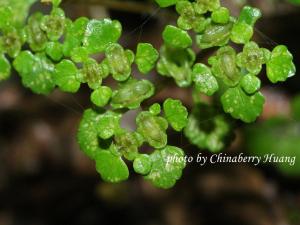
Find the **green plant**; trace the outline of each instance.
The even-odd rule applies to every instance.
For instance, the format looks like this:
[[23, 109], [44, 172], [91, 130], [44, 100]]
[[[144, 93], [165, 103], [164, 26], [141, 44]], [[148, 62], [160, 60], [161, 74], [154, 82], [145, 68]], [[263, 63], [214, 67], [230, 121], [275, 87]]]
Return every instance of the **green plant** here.
[[[255, 23], [262, 16], [258, 9], [247, 6], [243, 8], [238, 18], [231, 16], [229, 10], [221, 6], [219, 0], [155, 0], [162, 7], [174, 6], [179, 15], [176, 26], [167, 24], [162, 35], [164, 43], [159, 52], [149, 43], [139, 43], [135, 53], [117, 43], [122, 33], [122, 26], [118, 21], [109, 19], [98, 20], [81, 17], [72, 22], [59, 7], [60, 0], [46, 0], [42, 2], [52, 2], [53, 8], [48, 16], [36, 11], [25, 21], [26, 15], [17, 12], [26, 12], [33, 0], [16, 1], [0, 0], [0, 28], [1, 32], [0, 43], [0, 80], [9, 79], [12, 66], [20, 75], [23, 85], [38, 94], [49, 94], [56, 87], [65, 92], [76, 93], [84, 82], [91, 88], [91, 100], [94, 106], [84, 112], [78, 131], [78, 142], [83, 152], [96, 162], [96, 168], [104, 181], [119, 182], [128, 178], [129, 170], [124, 160], [133, 162], [133, 169], [156, 186], [163, 188], [171, 188], [179, 178], [185, 165], [184, 161], [169, 161], [170, 157], [184, 157], [183, 149], [168, 145], [167, 130], [169, 126], [179, 132], [183, 130], [187, 138], [196, 146], [215, 152], [222, 150], [232, 138], [232, 127], [228, 118], [217, 106], [221, 103], [225, 112], [236, 118], [248, 123], [255, 121], [262, 111], [264, 97], [259, 91], [261, 84], [258, 74], [262, 71], [262, 65], [266, 64], [267, 76], [272, 83], [284, 81], [295, 74], [293, 58], [286, 47], [282, 45], [276, 47], [271, 51], [259, 47], [252, 39]], [[141, 103], [155, 94], [154, 85], [149, 80], [143, 79], [139, 80], [133, 77], [131, 68], [134, 63], [142, 74], [146, 74], [156, 67], [157, 71], [160, 75], [173, 78], [179, 87], [193, 89], [196, 103], [189, 117], [186, 107], [178, 100], [167, 98], [162, 105], [156, 103], [140, 112], [136, 118], [137, 128], [134, 132], [121, 127], [120, 121], [124, 113], [130, 110], [141, 108]], [[200, 50], [218, 47], [216, 53], [208, 59], [208, 65], [196, 61], [196, 54], [192, 47], [194, 42]], [[107, 86], [102, 86], [102, 81], [110, 75], [118, 82], [118, 87], [114, 90]], [[199, 94], [214, 96], [212, 105], [199, 102]], [[149, 155], [139, 153], [139, 148], [145, 143], [152, 147], [154, 152]], [[90, 56], [101, 52], [105, 57], [100, 63]], [[245, 46], [239, 54], [231, 45], [233, 43]], [[201, 118], [213, 118], [208, 124], [202, 125]], [[26, 51], [24, 48], [25, 42], [30, 47]]]

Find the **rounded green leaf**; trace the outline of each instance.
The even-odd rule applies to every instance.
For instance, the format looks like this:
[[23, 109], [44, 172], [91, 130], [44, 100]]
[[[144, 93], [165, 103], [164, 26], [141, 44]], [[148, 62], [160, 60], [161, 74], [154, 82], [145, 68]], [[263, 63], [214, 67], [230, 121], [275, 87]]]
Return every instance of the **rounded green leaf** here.
[[261, 17], [261, 13], [260, 10], [249, 6], [245, 6], [242, 10], [239, 17], [237, 21], [234, 25], [232, 30], [231, 39], [234, 42], [238, 44], [244, 44], [248, 42], [252, 38], [253, 34], [253, 28], [256, 21]]
[[73, 93], [77, 92], [80, 87], [80, 82], [76, 79], [78, 71], [77, 67], [75, 65], [72, 61], [63, 59], [60, 63], [56, 65], [55, 70], [54, 76], [55, 82], [63, 92], [69, 92]]
[[167, 189], [173, 187], [178, 179], [182, 176], [182, 171], [185, 167], [185, 161], [183, 160], [184, 152], [179, 148], [172, 146], [167, 146], [160, 150], [156, 150], [150, 155], [150, 159], [152, 163], [151, 169], [149, 173], [145, 178], [145, 179], [150, 181], [155, 187]]
[[11, 71], [11, 67], [10, 63], [6, 58], [4, 54], [0, 54], [0, 81], [8, 79], [10, 75]]
[[244, 22], [237, 22], [239, 23], [235, 23], [232, 29], [231, 34], [231, 40], [235, 43], [240, 44], [244, 44], [248, 42], [249, 42], [253, 35], [253, 27], [250, 25]]
[[63, 55], [62, 48], [62, 44], [58, 42], [48, 42], [46, 45], [46, 50], [45, 50], [47, 55], [53, 60], [55, 61], [59, 61], [62, 57]]
[[22, 51], [16, 58], [13, 63], [14, 67], [19, 74], [22, 78], [22, 82], [24, 86], [31, 89], [34, 93], [41, 94], [49, 94], [53, 90], [55, 86], [54, 77], [54, 72], [55, 68], [51, 61], [43, 54], [38, 54], [34, 55], [28, 51]]
[[135, 172], [140, 174], [145, 175], [149, 173], [151, 169], [152, 165], [152, 164], [151, 160], [149, 156], [145, 154], [141, 154], [136, 157], [133, 163], [133, 167]]
[[156, 103], [155, 103], [149, 107], [149, 112], [153, 115], [159, 115], [161, 112], [161, 108], [160, 104]]
[[91, 101], [96, 105], [100, 107], [107, 105], [112, 95], [112, 91], [109, 87], [105, 86], [101, 86], [101, 87], [93, 91], [91, 95]]
[[216, 79], [212, 74], [210, 68], [203, 64], [198, 63], [194, 65], [193, 69], [192, 78], [195, 84], [196, 89], [200, 92], [209, 96], [213, 95], [217, 90], [218, 92], [219, 87], [218, 83]]
[[107, 60], [108, 59], [104, 59], [99, 65], [99, 66], [101, 70], [102, 77], [103, 79], [107, 77], [109, 75], [110, 71], [109, 64]]
[[1, 0], [0, 3], [1, 7], [0, 8], [0, 29], [4, 28], [8, 25], [18, 28], [22, 27], [25, 21], [28, 16], [28, 12], [32, 4], [38, 0], [21, 0], [23, 1], [17, 0]]
[[139, 107], [142, 101], [149, 98], [150, 97], [154, 94], [154, 87], [152, 83], [150, 81], [146, 80], [139, 80], [131, 79], [126, 82], [121, 84], [120, 84], [118, 89], [113, 92], [112, 100], [111, 103], [112, 107], [116, 109], [121, 108], [125, 108], [134, 109]]
[[134, 59], [134, 55], [132, 51], [128, 50], [124, 50], [122, 46], [116, 43], [113, 43], [108, 46], [105, 51], [106, 60], [107, 60], [110, 70], [111, 73], [114, 79], [118, 81], [124, 81], [128, 79], [131, 74], [131, 64], [133, 63]]
[[188, 118], [188, 112], [185, 106], [183, 106], [181, 101], [180, 100], [176, 100], [169, 98], [168, 99], [164, 101], [163, 106], [165, 117], [174, 130], [179, 131], [180, 131], [186, 126], [188, 121], [187, 116]]
[[0, 19], [1, 17], [0, 24], [0, 29], [4, 29], [10, 25], [11, 23], [11, 18], [13, 17], [13, 13], [11, 7], [7, 6], [1, 5], [0, 10]]
[[241, 86], [246, 93], [248, 94], [252, 94], [259, 90], [261, 85], [261, 82], [259, 78], [253, 75], [249, 74], [247, 75], [245, 75], [241, 80]]
[[106, 48], [109, 44], [117, 42], [121, 35], [122, 29], [121, 25], [118, 20], [103, 19], [101, 20], [90, 20], [87, 25], [83, 41], [83, 46], [85, 46], [89, 52], [90, 53], [104, 52]]
[[103, 139], [108, 139], [110, 138], [117, 133], [120, 129], [120, 124], [121, 114], [111, 111], [107, 111], [103, 114], [99, 115], [99, 119], [96, 127], [99, 137]]
[[80, 17], [73, 22], [69, 20], [66, 21], [66, 32], [63, 45], [63, 52], [65, 56], [69, 57], [71, 53], [72, 50], [77, 47], [80, 47], [85, 34], [86, 27], [88, 23], [89, 20], [85, 17]]
[[232, 28], [231, 39], [234, 43], [241, 44], [246, 44], [252, 38], [253, 34], [253, 28], [256, 21], [261, 17], [261, 13], [259, 9], [254, 8], [250, 6], [245, 6], [242, 10], [240, 15], [238, 19]]
[[162, 36], [163, 34], [163, 39], [166, 45], [168, 45], [175, 48], [187, 48], [191, 46], [192, 44], [192, 40], [188, 33], [185, 31], [177, 27], [171, 25], [167, 25], [164, 30]]
[[44, 15], [39, 12], [37, 12], [30, 16], [28, 20], [27, 25], [25, 28], [26, 33], [27, 37], [27, 41], [29, 44], [30, 48], [34, 51], [41, 51], [45, 49], [47, 41], [47, 36], [45, 32], [41, 29], [40, 24], [43, 17], [43, 16]]
[[232, 22], [230, 22], [226, 24], [213, 24], [213, 23], [207, 26], [203, 34], [201, 34], [196, 36], [196, 42], [200, 49], [205, 49], [217, 46], [223, 46], [227, 44], [230, 38], [231, 31], [232, 27]]
[[235, 50], [231, 47], [230, 46], [227, 46], [220, 48], [217, 52], [216, 56], [209, 58], [209, 64], [212, 65], [211, 71], [214, 76], [221, 79], [226, 85], [232, 87], [237, 85], [238, 84], [241, 77], [241, 73], [239, 69], [236, 64], [237, 59], [236, 58], [236, 54]]
[[[24, 31], [17, 30], [13, 27], [9, 26], [7, 27], [6, 27], [2, 35], [1, 37], [0, 35], [0, 49], [2, 48], [4, 52], [8, 54], [11, 58], [15, 58], [20, 52], [24, 41], [22, 35], [24, 35], [22, 32]], [[1, 53], [1, 49], [0, 51]]]
[[242, 10], [239, 17], [238, 21], [241, 22], [245, 23], [253, 27], [256, 22], [262, 15], [260, 10], [256, 8], [254, 8], [250, 6], [244, 6]]
[[192, 3], [188, 1], [183, 0], [179, 0], [176, 4], [176, 10], [180, 15], [177, 21], [177, 24], [179, 28], [186, 30], [192, 29], [193, 27], [194, 18], [196, 17], [196, 14]]
[[116, 148], [118, 151], [120, 153], [127, 159], [131, 161], [135, 159], [138, 155], [138, 148], [142, 145], [143, 141], [143, 140], [142, 136], [138, 133], [136, 132], [132, 132], [121, 130], [119, 130], [115, 135], [114, 137]]
[[213, 11], [217, 10], [220, 6], [220, 0], [196, 0], [194, 4], [195, 5], [195, 9], [198, 14], [204, 14], [209, 11], [213, 12]]
[[83, 66], [83, 67], [81, 70], [81, 74], [83, 77], [84, 82], [87, 82], [89, 87], [94, 90], [100, 88], [102, 83], [103, 70], [96, 60], [92, 58], [88, 58], [84, 61]]
[[163, 117], [157, 116], [152, 115], [150, 112], [140, 112], [136, 119], [137, 128], [137, 132], [141, 134], [146, 141], [147, 142], [152, 146], [156, 148], [163, 148], [167, 143], [167, 137], [166, 130], [168, 127], [168, 123]]
[[246, 94], [240, 87], [233, 87], [235, 88], [230, 88], [221, 96], [221, 100], [223, 107], [223, 108], [226, 113], [230, 113], [235, 119], [240, 119], [246, 123], [250, 123], [256, 120], [257, 117], [261, 114], [265, 100], [263, 95], [259, 92], [254, 93], [256, 94], [250, 95]]
[[177, 23], [178, 27], [184, 30], [189, 30], [193, 28], [195, 32], [200, 32], [204, 31], [209, 22], [210, 21], [203, 16], [204, 15], [199, 15], [195, 10], [195, 4], [185, 0], [181, 0], [177, 2], [176, 6], [176, 10], [180, 15], [177, 21]]
[[292, 54], [288, 51], [287, 47], [283, 45], [279, 45], [273, 49], [272, 54], [271, 52], [271, 57], [267, 63], [267, 76], [272, 83], [276, 83], [280, 81], [284, 81], [288, 78], [295, 75], [296, 71], [296, 68], [293, 62], [293, 58]]
[[158, 59], [159, 55], [157, 51], [151, 44], [147, 43], [139, 43], [137, 47], [135, 62], [137, 64], [138, 68], [141, 73], [145, 74], [149, 72], [154, 68], [155, 64]]
[[77, 140], [79, 144], [80, 148], [86, 155], [92, 159], [96, 159], [95, 158], [96, 153], [100, 151], [102, 149], [99, 147], [98, 136], [97, 128], [96, 126], [100, 118], [98, 113], [91, 109], [88, 109], [84, 111], [83, 116], [80, 122], [77, 134]]
[[169, 7], [170, 6], [175, 5], [178, 0], [155, 0], [159, 6], [163, 8], [164, 7]]
[[268, 62], [269, 61], [271, 57], [271, 53], [268, 49], [264, 48], [261, 48], [263, 52], [264, 56], [264, 63]]
[[40, 25], [41, 29], [46, 32], [48, 39], [52, 41], [57, 41], [63, 35], [65, 28], [66, 23], [65, 22], [65, 17], [64, 12], [62, 9], [58, 8], [53, 8], [50, 15], [43, 16], [41, 20]]
[[99, 151], [96, 155], [95, 159], [96, 163], [96, 169], [99, 174], [100, 174], [102, 179], [107, 182], [111, 182], [114, 183], [122, 181], [127, 180], [129, 176], [129, 173], [128, 168], [124, 161], [120, 157], [115, 155], [109, 151], [106, 151], [102, 150], [104, 151]]
[[244, 45], [243, 52], [238, 54], [237, 57], [237, 64], [239, 67], [247, 69], [248, 72], [255, 75], [259, 74], [262, 68], [262, 64], [266, 63], [266, 58], [265, 54], [269, 54], [264, 49], [260, 48], [259, 47], [256, 43], [251, 41]]
[[225, 24], [229, 21], [230, 15], [229, 11], [228, 9], [224, 7], [221, 7], [217, 9], [218, 10], [213, 11], [212, 16], [211, 14], [212, 21], [216, 23]]
[[200, 17], [198, 16], [193, 22], [193, 28], [194, 32], [199, 33], [200, 33], [204, 32], [208, 25], [210, 24], [211, 20], [208, 18], [206, 18], [202, 16]]
[[87, 49], [84, 47], [77, 47], [73, 48], [71, 52], [70, 51], [70, 55], [72, 60], [73, 61], [77, 63], [85, 62], [89, 60], [88, 58], [89, 56]]

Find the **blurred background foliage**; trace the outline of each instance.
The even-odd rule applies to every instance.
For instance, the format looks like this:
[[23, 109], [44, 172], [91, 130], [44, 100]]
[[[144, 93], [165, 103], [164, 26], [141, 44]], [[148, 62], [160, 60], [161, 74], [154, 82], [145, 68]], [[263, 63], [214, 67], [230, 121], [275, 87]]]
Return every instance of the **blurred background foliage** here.
[[[263, 91], [267, 99], [263, 114], [255, 124], [249, 125], [234, 121], [236, 139], [233, 144], [226, 150], [226, 154], [236, 154], [243, 152], [252, 155], [262, 155], [268, 153], [297, 156], [296, 165], [292, 167], [281, 164], [255, 166], [250, 164], [224, 164], [200, 166], [193, 163], [186, 168], [182, 178], [172, 190], [158, 190], [134, 175], [126, 182], [115, 185], [102, 182], [95, 171], [94, 166], [80, 151], [75, 139], [77, 126], [84, 109], [90, 105], [88, 88], [83, 88], [75, 95], [67, 94], [55, 91], [47, 97], [35, 95], [21, 86], [20, 81], [16, 76], [0, 85], [0, 225], [7, 225], [70, 225], [118, 224], [169, 225], [188, 225], [193, 224], [214, 225], [218, 224], [245, 225], [279, 225], [283, 224], [300, 225], [300, 109], [299, 90], [300, 77], [296, 76], [275, 88], [264, 79], [265, 87]], [[74, 19], [80, 16], [99, 18], [110, 17], [120, 20], [123, 25], [124, 33], [121, 42], [124, 47], [134, 49], [138, 41], [149, 42], [158, 48], [161, 44], [161, 32], [166, 24], [175, 23], [176, 15], [172, 9], [161, 10], [152, 1], [135, 0], [65, 0], [62, 5], [68, 16]], [[264, 17], [259, 21], [255, 34], [255, 39], [262, 47], [273, 48], [278, 42], [287, 45], [295, 57], [295, 66], [300, 67], [300, 25], [300, 13], [299, 0], [227, 0], [222, 2], [236, 15], [245, 3], [262, 9]], [[171, 81], [158, 76], [153, 72], [149, 77], [159, 83], [158, 94], [150, 101], [161, 102], [168, 97], [180, 98], [190, 108], [192, 103], [191, 90], [178, 88]], [[183, 134], [171, 134], [171, 143], [183, 147], [188, 155], [196, 156], [200, 151], [185, 139]], [[13, 0], [0, 0], [0, 5], [17, 4], [16, 23], [21, 23], [32, 0], [25, 1]], [[38, 10], [49, 11], [50, 7], [37, 2], [30, 9], [30, 13]], [[133, 126], [134, 115], [128, 113], [122, 122], [125, 126]], [[206, 61], [211, 52], [202, 51], [197, 57], [198, 61]], [[208, 156], [208, 152], [201, 153]]]
[[300, 4], [300, 1], [298, 0], [289, 0], [289, 2], [296, 4]]

